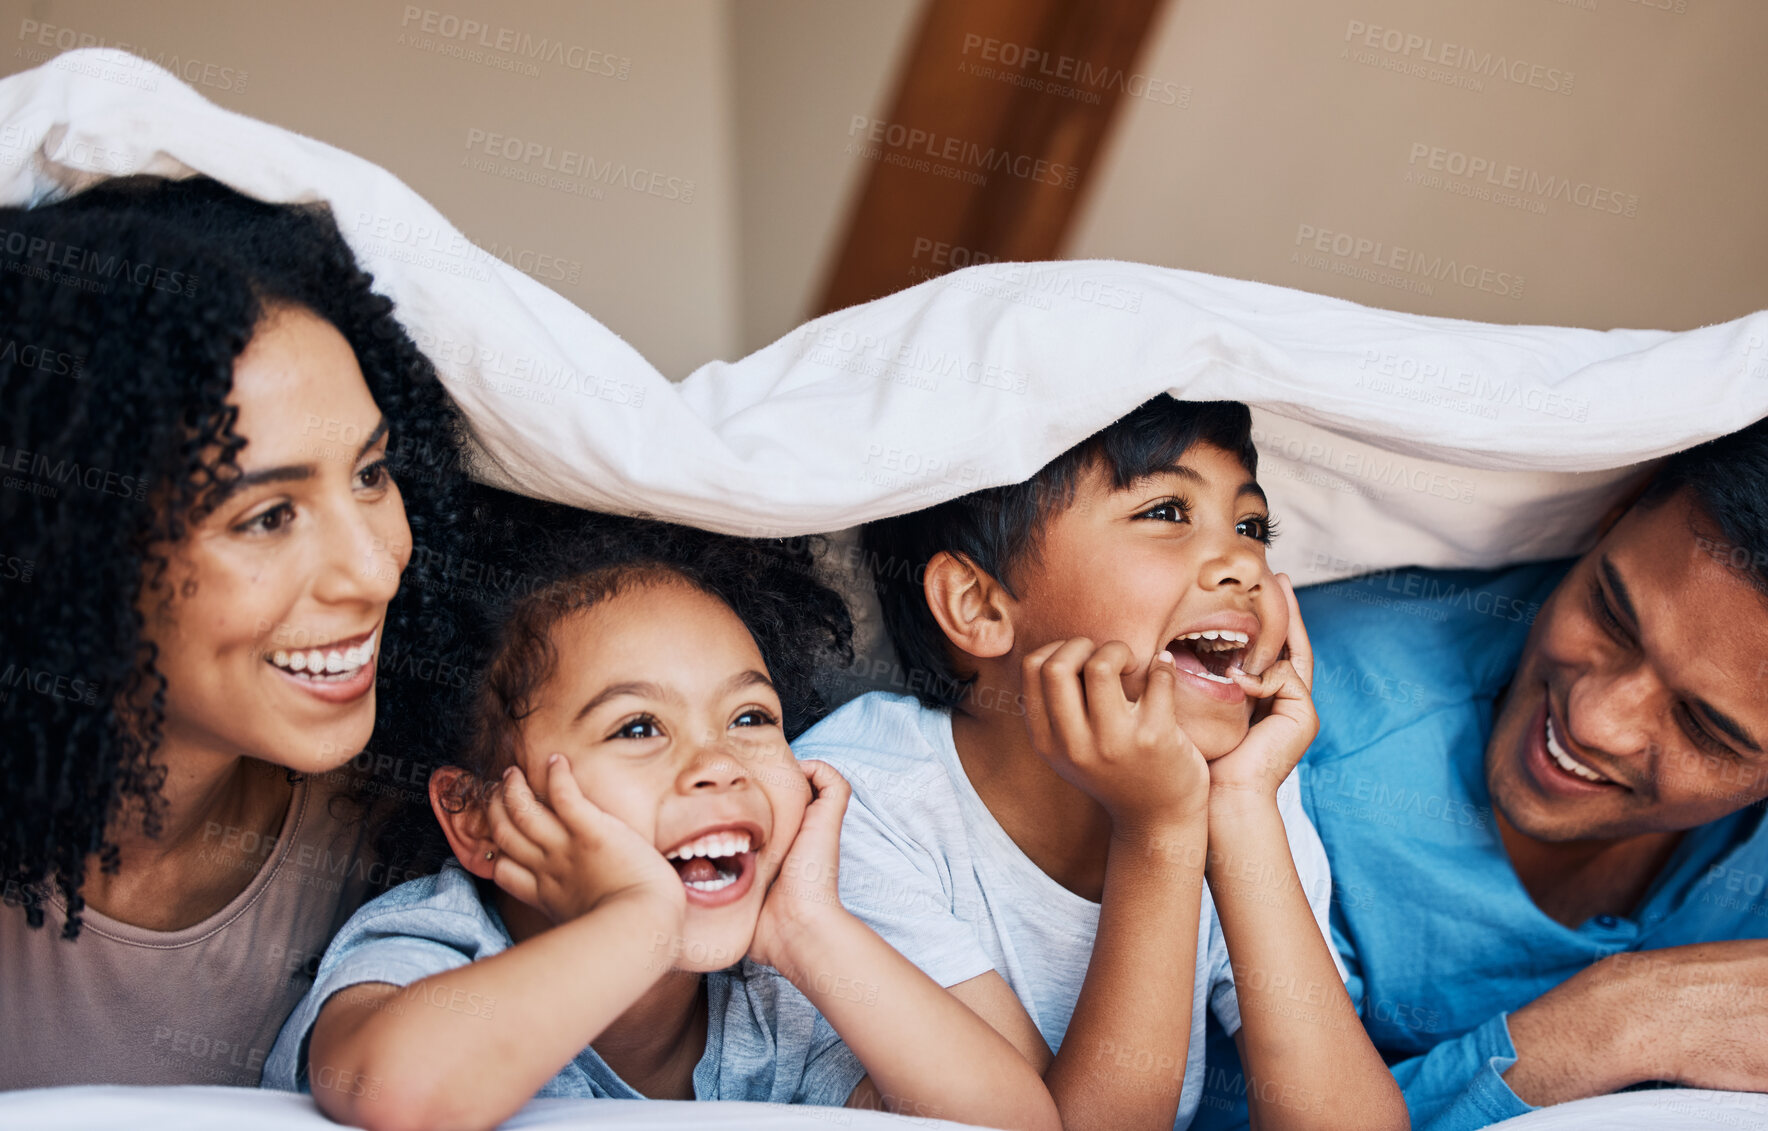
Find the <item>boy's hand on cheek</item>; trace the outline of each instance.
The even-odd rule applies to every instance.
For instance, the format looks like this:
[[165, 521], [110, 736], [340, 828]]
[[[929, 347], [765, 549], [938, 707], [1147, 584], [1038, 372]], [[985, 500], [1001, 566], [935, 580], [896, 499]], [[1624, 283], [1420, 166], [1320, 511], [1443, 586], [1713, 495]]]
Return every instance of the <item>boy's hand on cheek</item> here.
[[1236, 683], [1257, 703], [1252, 726], [1241, 743], [1209, 765], [1212, 810], [1251, 798], [1274, 800], [1277, 789], [1299, 761], [1318, 731], [1318, 718], [1310, 694], [1313, 663], [1311, 648], [1289, 578], [1279, 573], [1278, 580], [1286, 600], [1288, 617], [1286, 654], [1257, 676], [1236, 674]]
[[597, 807], [584, 796], [562, 755], [551, 756], [546, 771], [550, 805], [536, 797], [519, 767], [511, 767], [488, 801], [489, 819], [497, 853], [492, 879], [513, 897], [544, 912], [554, 923], [565, 923], [590, 912], [605, 901], [618, 898], [640, 898], [655, 901], [660, 913], [678, 926], [686, 908], [685, 890], [678, 874], [657, 848], [626, 824]]
[[1051, 643], [1025, 657], [1023, 684], [1032, 746], [1058, 775], [1096, 800], [1110, 814], [1116, 834], [1155, 831], [1185, 823], [1206, 811], [1210, 773], [1202, 755], [1177, 722], [1175, 703], [1177, 669], [1165, 653], [1151, 664], [1142, 698], [1132, 704], [1124, 694], [1122, 677], [1140, 665], [1128, 645], [1116, 640], [1097, 648], [1085, 637]]
[[[803, 771], [813, 795], [766, 896], [756, 926], [748, 955], [754, 960], [785, 972], [792, 965], [790, 947], [830, 914], [843, 912], [838, 893], [838, 868], [841, 824], [852, 789], [827, 762], [807, 760], [795, 764]], [[770, 854], [779, 846], [769, 845]]]

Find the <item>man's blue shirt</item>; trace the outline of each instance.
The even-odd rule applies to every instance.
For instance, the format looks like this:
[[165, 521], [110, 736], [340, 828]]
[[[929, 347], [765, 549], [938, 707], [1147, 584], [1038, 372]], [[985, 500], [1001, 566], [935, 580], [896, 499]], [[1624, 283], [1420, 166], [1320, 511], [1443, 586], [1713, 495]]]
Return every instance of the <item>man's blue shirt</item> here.
[[[1483, 770], [1496, 703], [1514, 672], [1533, 620], [1570, 565], [1559, 561], [1496, 572], [1404, 570], [1303, 589], [1298, 596], [1317, 659], [1313, 691], [1323, 728], [1301, 766], [1302, 801], [1325, 846], [1333, 875], [1333, 940], [1350, 971], [1348, 987], [1372, 1039], [1402, 1085], [1415, 1128], [1441, 1131], [1479, 1127], [1532, 1110], [1500, 1078], [1515, 1059], [1505, 1017], [1607, 954], [1709, 941], [1768, 937], [1768, 833], [1758, 805], [1687, 833], [1632, 917], [1596, 916], [1572, 929], [1546, 916], [1524, 890], [1498, 837]], [[1203, 1106], [1222, 1115], [1235, 1101], [1237, 1063], [1212, 1071]], [[1217, 1039], [1210, 1052], [1233, 1047]]]

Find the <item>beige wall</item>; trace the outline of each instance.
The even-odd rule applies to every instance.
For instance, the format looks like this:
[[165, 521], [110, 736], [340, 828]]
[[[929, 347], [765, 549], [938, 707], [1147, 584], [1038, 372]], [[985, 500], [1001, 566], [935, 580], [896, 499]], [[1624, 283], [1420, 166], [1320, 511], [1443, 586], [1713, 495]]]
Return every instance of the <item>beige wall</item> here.
[[[1172, 102], [1127, 98], [1064, 253], [1138, 259], [1297, 286], [1385, 307], [1491, 320], [1686, 327], [1768, 306], [1767, 91], [1754, 57], [1768, 38], [1768, 2], [1738, 0], [1170, 0], [1137, 69], [1183, 95]], [[38, 37], [82, 36], [130, 46], [185, 73], [215, 102], [324, 139], [382, 163], [426, 195], [475, 240], [526, 268], [615, 329], [672, 376], [762, 346], [807, 317], [867, 163], [847, 151], [852, 117], [882, 115], [922, 0], [162, 0], [0, 0], [0, 74], [22, 69], [57, 51]], [[544, 168], [484, 152], [496, 136], [655, 175], [655, 194], [564, 176], [561, 189], [514, 179]], [[1502, 57], [1520, 83], [1445, 63]], [[564, 49], [556, 60], [524, 55], [543, 42]]]
[[[1305, 0], [1173, 0], [1140, 69], [1190, 88], [1187, 108], [1129, 101], [1066, 250], [1070, 256], [1135, 258], [1333, 294], [1373, 306], [1494, 321], [1686, 328], [1768, 307], [1768, 142], [1768, 90], [1759, 60], [1768, 38], [1768, 4], [1757, 0]], [[1482, 73], [1496, 57], [1517, 81]]]
[[[474, 240], [534, 274], [626, 337], [669, 375], [679, 377], [710, 358], [739, 356], [801, 322], [857, 169], [842, 150], [842, 132], [850, 114], [870, 112], [887, 81], [915, 0], [299, 0], [242, 3], [237, 0], [0, 0], [0, 75], [31, 67], [76, 38], [130, 47], [182, 73], [215, 102], [336, 144], [384, 165], [425, 195]], [[548, 176], [544, 157], [508, 160], [487, 145], [525, 154], [531, 145], [648, 173], [642, 192], [565, 175], [555, 187], [516, 179], [521, 174]]]

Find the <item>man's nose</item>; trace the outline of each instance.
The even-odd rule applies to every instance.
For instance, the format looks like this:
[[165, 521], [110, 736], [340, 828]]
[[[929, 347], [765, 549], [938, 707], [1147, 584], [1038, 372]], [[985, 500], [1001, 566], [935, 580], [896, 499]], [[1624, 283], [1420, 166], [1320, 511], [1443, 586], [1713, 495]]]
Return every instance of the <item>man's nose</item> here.
[[1619, 759], [1638, 758], [1662, 746], [1657, 740], [1658, 729], [1669, 716], [1668, 692], [1648, 666], [1637, 662], [1610, 671], [1586, 673], [1573, 684], [1566, 703], [1568, 738], [1575, 745]]

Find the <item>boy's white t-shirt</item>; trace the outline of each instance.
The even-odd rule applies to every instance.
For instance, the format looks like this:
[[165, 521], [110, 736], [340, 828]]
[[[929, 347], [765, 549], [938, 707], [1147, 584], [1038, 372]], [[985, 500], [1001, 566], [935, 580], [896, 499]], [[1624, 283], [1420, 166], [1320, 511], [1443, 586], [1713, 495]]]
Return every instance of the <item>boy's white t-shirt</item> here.
[[[1066, 889], [1039, 869], [1007, 835], [972, 787], [955, 751], [949, 712], [924, 707], [913, 697], [873, 691], [844, 705], [792, 744], [798, 757], [828, 761], [854, 790], [842, 831], [839, 887], [843, 904], [941, 985], [950, 986], [997, 969], [1017, 994], [1052, 1051], [1058, 1048], [1072, 1016], [1090, 958], [1101, 906]], [[1187, 1061], [1175, 1127], [1187, 1127], [1199, 1104], [1204, 1078], [1205, 1002], [1230, 1035], [1240, 1028], [1239, 1009], [1223, 934], [1206, 886], [1202, 898]], [[1278, 804], [1303, 888], [1329, 950], [1330, 875], [1322, 843], [1302, 808], [1294, 773], [1279, 787]], [[1124, 1050], [1122, 1066], [1141, 1067], [1135, 1050]], [[1297, 989], [1297, 1010], [1318, 1007]], [[1098, 1055], [1117, 1059], [1117, 1051], [1101, 1049]]]

